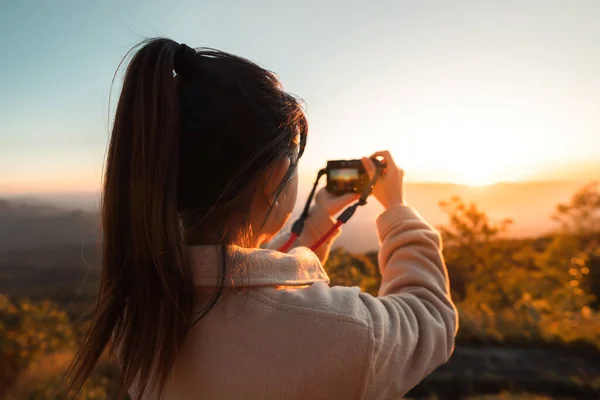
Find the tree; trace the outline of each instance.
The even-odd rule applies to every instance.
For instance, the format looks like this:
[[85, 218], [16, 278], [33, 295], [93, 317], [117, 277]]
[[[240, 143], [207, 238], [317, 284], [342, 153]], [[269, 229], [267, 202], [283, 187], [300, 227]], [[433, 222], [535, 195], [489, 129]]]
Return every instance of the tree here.
[[562, 230], [576, 235], [581, 238], [600, 233], [600, 182], [596, 181], [588, 184], [582, 187], [575, 192], [568, 203], [561, 203], [556, 206], [555, 212], [552, 216], [552, 219], [558, 222], [562, 225]]
[[[560, 224], [560, 228], [554, 237], [554, 247], [563, 249], [563, 252], [571, 253], [571, 261], [568, 268], [569, 273], [581, 281], [576, 287], [576, 292], [580, 294], [585, 290], [592, 294], [593, 298], [588, 300], [597, 310], [600, 306], [600, 182], [595, 181], [582, 187], [574, 193], [569, 202], [558, 204], [552, 218], [556, 222]], [[548, 257], [553, 261], [553, 257]]]
[[451, 280], [461, 282], [461, 293], [457, 293], [459, 297], [476, 295], [481, 301], [485, 297], [486, 302], [502, 302], [506, 303], [511, 301], [509, 294], [503, 286], [500, 277], [502, 271], [511, 266], [500, 240], [501, 235], [507, 231], [513, 221], [507, 218], [497, 222], [492, 222], [485, 212], [481, 211], [474, 203], [467, 204], [460, 198], [455, 196], [448, 201], [439, 201], [440, 209], [449, 216], [448, 226], [439, 227], [443, 240], [445, 249], [444, 254], [447, 263], [453, 266]]
[[377, 295], [380, 282], [380, 276], [377, 266], [365, 255], [351, 254], [340, 248], [336, 248], [331, 251], [327, 262], [325, 268], [331, 280], [331, 285], [352, 286], [358, 286], [364, 291], [373, 295]]
[[0, 295], [0, 397], [2, 397], [2, 389], [7, 390], [17, 379], [22, 372], [26, 370], [32, 361], [74, 344], [74, 335], [67, 314], [59, 309], [49, 301], [34, 303], [24, 300], [13, 304], [7, 296]]
[[31, 302], [24, 299], [13, 303], [8, 296], [0, 295], [0, 398], [11, 400], [23, 399], [40, 400], [67, 398], [75, 400], [96, 400], [109, 398], [109, 387], [115, 394], [117, 385], [112, 381], [118, 382], [116, 366], [103, 362], [101, 366], [95, 370], [92, 376], [79, 393], [66, 396], [64, 372], [72, 357], [76, 345], [75, 334], [66, 312], [59, 309], [57, 305], [47, 300], [39, 302]]
[[[592, 299], [584, 282], [593, 273], [591, 269], [594, 257], [600, 257], [596, 242], [599, 205], [597, 185], [588, 185], [573, 196], [570, 203], [558, 205], [555, 219], [561, 222], [562, 230], [549, 240], [511, 240], [501, 238], [513, 221], [508, 219], [494, 223], [473, 203], [467, 204], [457, 197], [445, 202], [440, 202], [441, 209], [450, 217], [448, 225], [440, 228], [445, 244], [444, 254], [450, 270], [452, 286], [456, 286], [452, 274], [458, 275], [464, 284], [463, 296], [457, 299], [463, 337], [503, 340], [520, 340], [524, 338], [554, 341], [588, 340], [596, 343], [600, 342], [600, 331], [598, 322], [589, 306]], [[590, 329], [581, 329], [585, 325], [590, 325]]]

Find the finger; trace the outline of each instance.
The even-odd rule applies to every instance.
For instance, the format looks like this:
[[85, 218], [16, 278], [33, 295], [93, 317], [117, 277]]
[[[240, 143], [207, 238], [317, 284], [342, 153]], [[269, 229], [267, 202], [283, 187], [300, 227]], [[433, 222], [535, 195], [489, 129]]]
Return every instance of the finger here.
[[394, 160], [389, 151], [380, 151], [373, 153], [371, 157], [372, 158], [382, 157], [383, 158], [385, 163], [389, 166], [395, 166], [395, 164]]
[[364, 157], [363, 157], [361, 161], [370, 179], [374, 179], [372, 178], [374, 177], [376, 172], [376, 168], [374, 163], [370, 158]]

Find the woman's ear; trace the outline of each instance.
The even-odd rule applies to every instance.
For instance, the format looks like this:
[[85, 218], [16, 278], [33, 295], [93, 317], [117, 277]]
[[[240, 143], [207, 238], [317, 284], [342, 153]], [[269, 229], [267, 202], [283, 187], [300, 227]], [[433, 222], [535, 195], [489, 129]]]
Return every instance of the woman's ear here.
[[263, 186], [264, 190], [264, 194], [271, 203], [273, 195], [285, 176], [291, 165], [291, 161], [289, 157], [284, 157], [284, 158], [276, 162], [271, 169], [265, 176], [265, 183]]

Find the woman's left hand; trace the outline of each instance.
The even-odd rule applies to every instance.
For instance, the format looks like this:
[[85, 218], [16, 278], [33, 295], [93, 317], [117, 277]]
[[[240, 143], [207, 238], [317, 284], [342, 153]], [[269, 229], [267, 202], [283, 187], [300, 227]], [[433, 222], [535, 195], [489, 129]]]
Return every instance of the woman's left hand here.
[[317, 193], [315, 199], [315, 203], [322, 207], [327, 211], [330, 216], [334, 216], [343, 210], [347, 206], [356, 201], [360, 198], [360, 194], [353, 194], [355, 193], [345, 194], [340, 196], [331, 194], [323, 186]]

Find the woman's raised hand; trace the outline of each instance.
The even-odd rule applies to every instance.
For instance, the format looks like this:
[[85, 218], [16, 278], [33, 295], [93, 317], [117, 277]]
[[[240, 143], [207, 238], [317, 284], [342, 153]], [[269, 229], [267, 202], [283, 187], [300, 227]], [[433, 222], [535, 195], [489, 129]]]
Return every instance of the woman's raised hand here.
[[380, 176], [376, 182], [373, 188], [372, 194], [383, 206], [386, 209], [396, 206], [405, 204], [403, 184], [404, 176], [404, 171], [397, 167], [389, 151], [381, 151], [375, 153], [369, 158], [363, 157], [362, 162], [371, 180], [375, 173], [376, 167], [371, 158], [381, 158], [383, 162], [387, 164], [385, 176]]
[[315, 203], [319, 205], [325, 209], [330, 216], [334, 216], [341, 211], [347, 206], [356, 201], [360, 198], [360, 194], [350, 193], [339, 196], [329, 193], [325, 187], [322, 187], [317, 193], [315, 199]]

